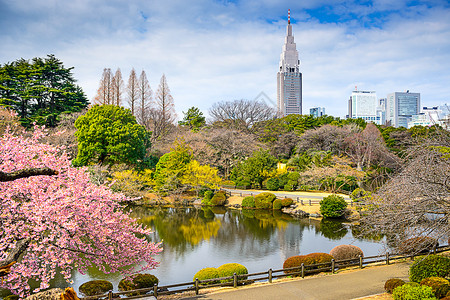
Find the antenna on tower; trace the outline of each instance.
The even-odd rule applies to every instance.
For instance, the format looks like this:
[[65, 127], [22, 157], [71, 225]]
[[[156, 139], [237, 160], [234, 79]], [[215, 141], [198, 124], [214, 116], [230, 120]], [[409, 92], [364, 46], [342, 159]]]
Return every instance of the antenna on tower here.
[[288, 24], [290, 24], [290, 9], [288, 9]]

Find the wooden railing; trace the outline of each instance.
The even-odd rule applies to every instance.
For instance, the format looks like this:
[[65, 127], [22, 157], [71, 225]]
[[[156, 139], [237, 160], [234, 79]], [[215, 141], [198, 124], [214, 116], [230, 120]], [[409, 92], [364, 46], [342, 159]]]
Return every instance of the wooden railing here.
[[[333, 260], [330, 262], [311, 265], [302, 265], [298, 267], [270, 270], [266, 271], [241, 275], [234, 274], [233, 276], [203, 280], [196, 279], [190, 282], [161, 286], [155, 285], [154, 287], [120, 292], [109, 292], [105, 294], [80, 298], [80, 300], [115, 299], [123, 295], [127, 297], [119, 299], [140, 299], [152, 296], [156, 298], [160, 296], [184, 292], [193, 291], [198, 295], [200, 290], [206, 288], [232, 286], [235, 288], [240, 285], [250, 284], [256, 282], [267, 281], [271, 284], [273, 279], [294, 276], [298, 276], [303, 278], [308, 275], [324, 272], [330, 272], [332, 275], [336, 270], [353, 266], [357, 266], [360, 268], [376, 263], [384, 262], [388, 265], [393, 261], [401, 259], [409, 258], [413, 259], [415, 255], [411, 254], [392, 254], [388, 253], [381, 255], [355, 258], [337, 261]], [[450, 245], [438, 247], [428, 253], [434, 254], [450, 250]], [[130, 296], [125, 295], [133, 293], [142, 293], [142, 295]], [[421, 253], [422, 256], [427, 253]]]

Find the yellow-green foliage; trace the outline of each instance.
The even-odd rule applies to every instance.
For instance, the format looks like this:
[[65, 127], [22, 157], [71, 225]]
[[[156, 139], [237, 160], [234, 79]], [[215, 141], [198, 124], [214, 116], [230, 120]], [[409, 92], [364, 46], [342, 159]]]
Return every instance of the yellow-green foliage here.
[[[435, 295], [440, 298], [445, 296], [446, 295], [448, 291], [449, 281], [446, 279], [439, 277], [430, 277], [423, 279], [420, 283], [420, 285], [423, 285], [431, 287]], [[439, 295], [435, 292], [439, 289]]]
[[92, 280], [94, 281], [89, 281], [85, 283], [84, 283], [79, 287], [79, 291], [85, 295], [88, 296], [100, 295], [105, 293], [113, 289], [113, 286], [111, 282], [103, 280]]
[[127, 195], [132, 196], [139, 196], [141, 192], [150, 187], [154, 185], [153, 181], [151, 178], [152, 174], [152, 170], [146, 170], [139, 172], [132, 170], [126, 170], [122, 171], [113, 172], [112, 177], [113, 184], [111, 187], [114, 191], [118, 191], [122, 192]]
[[[159, 282], [158, 278], [156, 276], [149, 274], [137, 274], [132, 277], [132, 280], [124, 279], [122, 279], [119, 283], [118, 287], [120, 291], [127, 291], [146, 288], [150, 288], [152, 287]], [[136, 293], [131, 293], [127, 294], [128, 296], [135, 295], [139, 295], [142, 293], [138, 292], [134, 292]]]
[[273, 208], [273, 204], [272, 204], [276, 197], [274, 194], [268, 192], [264, 192], [255, 196], [255, 207], [258, 209], [271, 209]]
[[[199, 281], [217, 278], [219, 277], [219, 274], [216, 268], [204, 268], [200, 270], [194, 275], [193, 280], [194, 281], [198, 278]], [[210, 281], [206, 283], [201, 283], [204, 285], [218, 283], [218, 281]]]
[[450, 258], [444, 256], [434, 255], [430, 255], [424, 258], [416, 260], [410, 268], [409, 275], [409, 279], [414, 282], [420, 282], [422, 279], [430, 277], [442, 277], [444, 278], [450, 274]]
[[[235, 272], [237, 275], [241, 275], [248, 274], [248, 271], [246, 267], [240, 264], [236, 263], [229, 263], [227, 264], [221, 265], [217, 270], [220, 278], [221, 277], [228, 277], [233, 276]], [[231, 279], [229, 280], [225, 280], [222, 282], [232, 281]], [[241, 277], [238, 278], [241, 279], [246, 279], [246, 276], [245, 278]]]
[[247, 196], [249, 197], [245, 197], [242, 201], [242, 207], [245, 208], [255, 208], [255, 200], [253, 196]]

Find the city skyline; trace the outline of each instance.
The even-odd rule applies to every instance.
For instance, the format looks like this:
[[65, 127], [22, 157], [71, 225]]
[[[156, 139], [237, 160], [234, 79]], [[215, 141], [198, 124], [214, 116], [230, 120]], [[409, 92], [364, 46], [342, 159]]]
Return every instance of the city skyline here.
[[73, 1], [64, 4], [57, 1], [14, 1], [0, 0], [0, 26], [5, 29], [0, 33], [0, 64], [23, 58], [28, 59], [54, 54], [68, 67], [74, 67], [74, 75], [90, 100], [94, 97], [104, 68], [115, 70], [120, 66], [125, 82], [132, 67], [139, 73], [143, 68], [147, 73], [152, 89], [156, 90], [162, 73], [166, 74], [179, 116], [191, 106], [196, 106], [206, 113], [214, 102], [238, 99], [253, 99], [263, 92], [276, 103], [276, 84], [273, 74], [278, 71], [280, 47], [285, 36], [287, 13], [289, 8], [303, 75], [303, 113], [316, 106], [325, 107], [328, 114], [341, 117], [346, 116], [348, 96], [356, 85], [360, 90], [374, 90], [381, 99], [393, 92], [410, 90], [420, 93], [422, 106], [434, 106], [450, 102], [450, 4], [446, 1], [305, 1], [301, 3], [284, 1], [215, 1], [197, 0], [187, 3], [179, 1], [168, 1], [161, 3], [154, 1], [110, 2]]

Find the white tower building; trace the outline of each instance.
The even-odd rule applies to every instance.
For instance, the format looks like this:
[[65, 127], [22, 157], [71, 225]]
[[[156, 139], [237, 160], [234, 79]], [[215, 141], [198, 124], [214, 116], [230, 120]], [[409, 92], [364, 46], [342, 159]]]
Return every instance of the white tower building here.
[[288, 16], [287, 35], [285, 38], [285, 42], [282, 48], [282, 52], [280, 57], [279, 70], [277, 74], [277, 98], [278, 116], [281, 117], [291, 114], [302, 114], [302, 74], [300, 71], [300, 62], [298, 58], [298, 53], [292, 32], [292, 26], [290, 23], [290, 10], [288, 10]]

